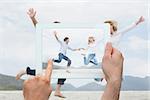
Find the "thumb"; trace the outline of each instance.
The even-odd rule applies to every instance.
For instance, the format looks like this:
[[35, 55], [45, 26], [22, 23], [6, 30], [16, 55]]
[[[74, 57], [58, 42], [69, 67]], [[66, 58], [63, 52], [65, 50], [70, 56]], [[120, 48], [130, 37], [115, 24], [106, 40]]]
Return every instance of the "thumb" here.
[[113, 49], [112, 44], [113, 43], [108, 42], [106, 45], [104, 55], [106, 57], [111, 57]]

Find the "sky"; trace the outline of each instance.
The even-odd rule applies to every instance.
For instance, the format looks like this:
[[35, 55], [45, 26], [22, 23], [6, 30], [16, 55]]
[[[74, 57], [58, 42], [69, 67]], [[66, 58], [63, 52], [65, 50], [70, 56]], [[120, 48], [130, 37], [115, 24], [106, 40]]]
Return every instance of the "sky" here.
[[58, 20], [65, 24], [66, 26], [70, 26], [77, 23], [81, 23], [85, 25], [85, 27], [91, 27], [94, 25], [98, 25], [102, 23], [108, 19], [112, 19], [117, 20], [119, 25], [119, 30], [131, 24], [137, 20], [140, 16], [144, 16], [145, 22], [140, 24], [134, 29], [128, 32], [123, 36], [122, 40], [119, 45], [123, 54], [125, 59], [124, 66], [124, 75], [128, 75], [140, 77], [150, 76], [150, 72], [148, 72], [148, 52], [150, 48], [148, 44], [150, 40], [148, 34], [148, 7], [147, 0], [131, 0], [133, 1], [128, 0], [124, 1], [114, 0], [105, 0], [107, 1], [97, 0], [94, 2], [91, 0], [62, 0], [64, 1], [56, 0], [48, 0], [50, 1], [44, 0], [45, 1], [39, 0], [37, 2], [30, 0], [22, 0], [22, 2], [18, 0], [6, 1], [1, 0], [0, 3], [0, 73], [14, 76], [20, 70], [26, 68], [26, 66], [35, 66], [35, 36], [36, 32], [34, 27], [31, 21], [26, 12], [29, 8], [33, 8], [38, 12], [36, 17], [40, 23], [44, 24], [48, 24], [54, 22], [52, 21]]
[[[70, 42], [69, 42], [68, 46], [73, 49], [83, 48], [87, 48], [88, 46], [88, 40], [87, 40], [89, 36], [92, 36], [96, 39], [95, 44], [96, 48], [95, 46], [96, 59], [101, 62], [104, 51], [105, 45], [107, 41], [108, 38], [106, 37], [109, 32], [110, 26], [107, 24], [101, 24], [103, 25], [99, 25], [97, 29], [95, 28], [89, 28], [83, 27], [85, 28], [79, 28], [78, 26], [74, 26], [74, 28], [70, 29], [67, 28], [55, 29], [41, 28], [43, 29], [42, 36], [43, 41], [42, 45], [43, 51], [42, 49], [43, 57], [43, 61], [46, 62], [49, 58], [53, 58], [58, 59], [58, 54], [60, 49], [60, 45], [59, 43], [54, 36], [54, 33], [52, 33], [56, 30], [58, 34], [57, 36], [62, 43], [65, 36], [66, 38], [66, 36], [70, 38]], [[88, 51], [86, 52], [83, 50], [79, 51], [75, 51], [67, 50], [67, 54], [66, 54], [72, 61], [71, 66], [76, 67], [78, 67], [85, 66], [83, 62], [83, 55], [80, 55], [83, 53], [88, 55]], [[65, 68], [66, 64], [66, 61], [63, 60], [62, 62], [58, 64], [56, 62], [55, 65], [64, 66]], [[92, 66], [94, 64], [89, 64], [89, 66]], [[61, 23], [60, 26], [62, 26]], [[68, 25], [67, 23], [66, 25]], [[49, 25], [50, 27], [50, 24]]]

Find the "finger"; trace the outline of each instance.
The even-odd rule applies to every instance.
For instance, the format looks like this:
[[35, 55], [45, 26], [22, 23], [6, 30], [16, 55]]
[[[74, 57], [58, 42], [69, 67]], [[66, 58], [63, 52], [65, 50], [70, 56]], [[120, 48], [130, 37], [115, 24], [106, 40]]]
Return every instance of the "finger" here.
[[27, 12], [28, 15], [31, 13]]
[[31, 14], [33, 11], [33, 9], [31, 7], [29, 11]]
[[106, 44], [104, 56], [107, 57], [111, 57], [113, 49], [112, 45], [113, 44], [109, 42]]
[[32, 13], [33, 12], [33, 8], [31, 8]]
[[140, 22], [143, 22], [144, 21], [144, 17], [142, 15], [139, 19]]
[[52, 72], [53, 64], [52, 60], [49, 60], [47, 66], [45, 74], [45, 78], [49, 81], [51, 81], [51, 76]]
[[145, 20], [143, 16], [140, 16], [143, 18], [141, 18], [143, 22]]
[[36, 15], [36, 11], [35, 10], [34, 15]]
[[113, 51], [112, 56], [115, 57], [122, 57], [122, 53], [118, 50], [119, 49], [113, 48]]
[[142, 20], [142, 16], [138, 19], [141, 21]]
[[32, 10], [32, 8], [30, 8], [29, 11], [30, 13]]

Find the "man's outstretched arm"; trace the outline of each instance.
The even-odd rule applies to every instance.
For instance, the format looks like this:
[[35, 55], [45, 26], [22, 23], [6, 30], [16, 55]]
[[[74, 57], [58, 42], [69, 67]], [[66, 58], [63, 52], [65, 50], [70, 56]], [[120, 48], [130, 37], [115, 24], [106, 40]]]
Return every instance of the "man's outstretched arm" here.
[[55, 31], [54, 30], [54, 35], [56, 39], [60, 44], [61, 42], [58, 37], [57, 34], [59, 34]]
[[36, 28], [36, 25], [38, 22], [35, 17], [36, 13], [36, 11], [32, 8], [30, 8], [27, 13], [31, 19], [33, 23], [33, 24]]
[[102, 62], [102, 67], [107, 83], [105, 90], [102, 97], [102, 100], [119, 100], [120, 91], [122, 78], [123, 65], [123, 61], [124, 59], [122, 55], [117, 49], [113, 48], [111, 43], [107, 43], [105, 50], [105, 52]]

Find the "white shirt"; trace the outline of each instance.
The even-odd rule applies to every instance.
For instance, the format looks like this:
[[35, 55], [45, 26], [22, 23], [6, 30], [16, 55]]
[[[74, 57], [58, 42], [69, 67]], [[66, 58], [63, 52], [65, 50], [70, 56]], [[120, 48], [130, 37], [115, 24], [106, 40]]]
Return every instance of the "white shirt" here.
[[111, 42], [113, 46], [117, 48], [119, 43], [120, 43], [120, 40], [124, 34], [125, 33], [136, 27], [136, 23], [134, 23], [125, 28], [116, 32], [112, 35], [110, 33], [110, 37], [109, 42]]
[[[102, 39], [98, 40], [97, 39], [94, 43], [88, 44], [87, 51], [88, 54], [95, 54], [98, 50], [99, 52], [99, 49], [105, 47], [105, 45], [108, 39], [106, 38], [108, 37], [107, 34], [104, 34], [104, 37]], [[99, 48], [99, 47], [100, 47], [101, 48]]]
[[96, 52], [96, 48], [97, 44], [95, 43], [91, 43], [93, 44], [89, 44], [87, 48], [87, 52], [90, 54], [95, 54]]
[[63, 40], [63, 42], [59, 40], [56, 40], [60, 43], [60, 47], [61, 46], [59, 51], [61, 51], [59, 52], [65, 55], [66, 55], [67, 51], [67, 49], [74, 51], [73, 50], [71, 47], [68, 46], [70, 45], [66, 44]]
[[87, 51], [88, 54], [94, 54], [98, 52], [101, 53], [99, 52], [104, 52], [104, 49], [106, 44], [109, 39], [110, 36], [108, 34], [104, 34], [102, 38], [97, 40], [93, 43], [92, 44], [88, 44]]

